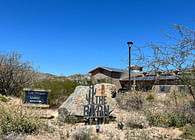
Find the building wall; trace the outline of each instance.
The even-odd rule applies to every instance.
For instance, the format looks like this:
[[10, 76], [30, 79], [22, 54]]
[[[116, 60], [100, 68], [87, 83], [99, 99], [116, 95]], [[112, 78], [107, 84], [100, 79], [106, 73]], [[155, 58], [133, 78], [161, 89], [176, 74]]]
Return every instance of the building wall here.
[[[147, 91], [151, 90], [156, 92], [160, 89], [158, 88], [162, 89], [162, 92], [164, 89], [164, 92], [168, 92], [170, 89], [168, 88], [172, 87], [170, 88], [175, 88], [175, 85], [181, 85], [181, 84], [178, 80], [174, 80], [175, 79], [171, 80], [150, 80], [136, 81], [136, 85], [135, 89], [138, 90]], [[120, 81], [120, 82], [122, 86], [122, 88], [127, 88], [129, 85], [129, 81], [127, 80], [125, 81]], [[131, 85], [133, 85], [133, 79], [131, 82]], [[162, 87], [163, 84], [166, 87]], [[156, 89], [153, 88], [155, 87]], [[171, 90], [172, 92], [172, 89]]]
[[101, 83], [103, 80], [107, 80], [104, 82], [109, 82], [110, 83], [112, 79], [111, 78], [111, 73], [110, 72], [103, 69], [99, 69], [95, 70], [92, 74], [92, 83], [95, 83], [93, 84], [98, 83], [100, 83], [98, 81], [100, 80]]
[[180, 92], [188, 92], [188, 90], [186, 86], [184, 85], [153, 85], [152, 91], [156, 93], [165, 93]]
[[[153, 87], [154, 83], [153, 81], [145, 81], [141, 82], [135, 81], [135, 90], [143, 91], [147, 91], [152, 90], [152, 85]], [[129, 81], [127, 80], [125, 81], [120, 81], [120, 83], [123, 89], [128, 89], [129, 87]], [[134, 84], [134, 80], [131, 80], [131, 85], [133, 88]]]
[[109, 83], [113, 84], [117, 86], [117, 89], [121, 88], [120, 81], [119, 83], [120, 76], [121, 74], [116, 72], [112, 72], [102, 69], [99, 69], [95, 70], [92, 74], [92, 82], [93, 84], [100, 83]]
[[98, 74], [92, 75], [92, 82], [93, 84], [98, 83], [104, 82], [109, 83], [111, 83], [112, 80], [111, 77], [110, 77], [106, 75], [101, 73], [96, 73]]
[[125, 79], [129, 77], [129, 74], [127, 73], [121, 73], [120, 78], [121, 79]]

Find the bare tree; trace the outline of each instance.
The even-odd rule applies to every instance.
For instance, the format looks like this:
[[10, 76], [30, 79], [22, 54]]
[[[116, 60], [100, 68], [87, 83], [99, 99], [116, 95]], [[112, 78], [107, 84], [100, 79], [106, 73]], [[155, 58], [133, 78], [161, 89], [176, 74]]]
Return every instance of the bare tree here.
[[34, 76], [33, 68], [30, 64], [29, 62], [22, 62], [21, 59], [21, 55], [15, 52], [11, 53], [0, 54], [0, 93], [6, 95], [12, 95], [16, 96], [20, 95], [21, 91], [23, 88], [25, 86], [31, 83], [32, 83]]
[[[169, 34], [165, 33], [164, 34], [170, 39], [172, 39], [172, 44], [161, 43], [159, 44], [150, 43], [143, 47], [138, 47], [136, 48], [137, 50], [135, 55], [137, 55], [136, 63], [140, 64], [140, 63], [152, 71], [158, 71], [160, 70], [168, 72], [172, 71], [174, 69], [178, 70], [180, 73], [180, 75], [177, 75], [178, 79], [185, 85], [186, 85], [195, 101], [195, 92], [194, 94], [195, 86], [195, 35], [195, 31], [192, 30], [188, 28], [178, 25], [175, 24], [171, 27], [176, 30], [178, 33], [177, 37], [175, 37]], [[150, 50], [149, 54], [144, 53], [145, 49]]]

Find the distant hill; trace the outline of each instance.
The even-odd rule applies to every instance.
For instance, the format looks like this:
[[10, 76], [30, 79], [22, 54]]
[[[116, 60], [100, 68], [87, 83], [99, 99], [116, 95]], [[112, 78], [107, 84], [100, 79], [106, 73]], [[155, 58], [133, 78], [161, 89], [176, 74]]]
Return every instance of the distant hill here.
[[64, 79], [68, 79], [72, 81], [85, 81], [91, 78], [90, 77], [88, 74], [76, 74], [72, 75], [65, 77], [67, 76], [57, 76], [52, 74], [39, 72], [35, 72], [35, 78], [38, 82], [39, 81], [46, 79], [57, 79], [61, 80]]
[[35, 72], [35, 78], [38, 82], [39, 81], [46, 79], [53, 79], [58, 77], [56, 76], [48, 73], [36, 72]]
[[90, 79], [90, 76], [87, 74], [73, 74], [75, 75], [71, 75], [67, 77], [69, 80], [86, 80]]

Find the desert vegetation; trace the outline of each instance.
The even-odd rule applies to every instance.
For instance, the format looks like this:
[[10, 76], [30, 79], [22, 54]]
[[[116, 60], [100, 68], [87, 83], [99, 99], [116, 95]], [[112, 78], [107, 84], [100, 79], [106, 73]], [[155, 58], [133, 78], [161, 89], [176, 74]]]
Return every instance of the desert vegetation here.
[[[75, 118], [67, 117], [63, 123], [59, 122], [56, 115], [54, 115], [54, 119], [48, 119], [43, 115], [57, 114], [57, 109], [71, 94], [79, 83], [68, 79], [65, 77], [53, 77], [49, 79], [36, 80], [34, 69], [30, 63], [21, 61], [21, 55], [16, 53], [0, 54], [0, 136], [1, 139], [25, 139], [29, 140], [34, 139], [57, 139], [62, 140], [66, 139], [75, 140], [91, 140], [95, 139], [130, 140], [170, 139], [195, 139], [195, 101], [194, 92], [195, 94], [194, 73], [194, 32], [186, 28], [180, 26], [174, 25], [174, 28], [178, 30], [181, 36], [181, 38], [177, 40], [176, 44], [171, 47], [166, 46], [162, 47], [157, 45], [150, 44], [151, 49], [154, 51], [154, 55], [149, 57], [150, 59], [140, 56], [138, 60], [144, 59], [149, 69], [154, 71], [163, 70], [168, 72], [173, 68], [178, 69], [181, 73], [179, 77], [180, 82], [188, 88], [188, 92], [179, 92], [175, 91], [165, 94], [155, 93], [151, 91], [147, 92], [139, 91], [132, 91], [121, 93], [117, 93], [116, 98], [117, 106], [111, 114], [115, 119], [108, 124], [100, 124], [100, 131], [96, 133], [96, 125], [87, 125]], [[21, 99], [23, 86], [24, 87], [47, 89], [51, 89], [50, 100], [51, 109], [40, 109], [22, 106]], [[189, 64], [184, 63], [189, 61]]]
[[[192, 97], [189, 93], [180, 93], [172, 94], [174, 93], [164, 94], [155, 94], [151, 92], [127, 92], [123, 93], [117, 94], [116, 99], [118, 106], [111, 115], [117, 117], [108, 124], [100, 124], [100, 132], [96, 133], [95, 129], [95, 125], [86, 125], [80, 122], [76, 122], [71, 119], [67, 119], [65, 123], [59, 123], [56, 118], [50, 120], [46, 119], [40, 119], [47, 111], [44, 109], [27, 108], [23, 107], [20, 103], [21, 100], [17, 98], [2, 96], [0, 98], [0, 115], [1, 113], [0, 122], [0, 134], [2, 138], [16, 138], [21, 137], [24, 139], [72, 139], [70, 140], [87, 139], [91, 140], [100, 139], [114, 139], [119, 140], [128, 139], [126, 140], [135, 139], [182, 139], [194, 139], [195, 133], [194, 134], [195, 119], [194, 108], [195, 103]], [[117, 126], [121, 122], [124, 126], [122, 129]], [[133, 100], [135, 100], [134, 102], [128, 103]]]
[[[49, 89], [51, 90], [50, 99], [50, 105], [58, 107], [62, 102], [66, 100], [66, 99], [74, 90], [78, 83], [70, 80], [65, 77], [59, 77], [50, 76], [51, 78], [42, 79], [40, 80], [38, 76], [41, 76], [33, 69], [35, 69], [31, 63], [27, 61], [22, 61], [22, 55], [16, 52], [11, 52], [9, 53], [1, 53], [0, 56], [0, 93], [3, 95], [10, 96], [15, 96], [19, 97], [23, 95], [22, 94], [23, 88], [28, 87], [32, 88]], [[1, 100], [5, 100], [2, 95], [1, 99]]]
[[35, 76], [34, 69], [30, 62], [26, 61], [23, 62], [21, 59], [22, 57], [23, 56], [16, 52], [12, 52], [8, 53], [1, 53], [0, 56], [0, 93], [4, 95], [7, 95], [20, 96], [22, 89], [26, 86], [30, 84], [34, 81]]

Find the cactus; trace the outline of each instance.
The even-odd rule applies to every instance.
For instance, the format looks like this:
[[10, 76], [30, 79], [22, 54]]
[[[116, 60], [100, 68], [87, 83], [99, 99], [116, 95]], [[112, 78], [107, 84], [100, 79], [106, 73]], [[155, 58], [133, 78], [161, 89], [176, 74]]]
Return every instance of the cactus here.
[[92, 99], [92, 104], [94, 104], [94, 97], [96, 94], [96, 89], [94, 89], [94, 85], [93, 85], [89, 87], [89, 93], [90, 94], [86, 95], [86, 99], [88, 102], [88, 104], [90, 104]]
[[92, 104], [96, 104], [94, 102], [94, 97], [96, 94], [96, 88], [95, 90], [93, 85], [92, 88]]
[[91, 92], [91, 87], [89, 87], [89, 94], [86, 94], [86, 99], [88, 102], [88, 104], [90, 104]]

